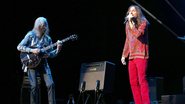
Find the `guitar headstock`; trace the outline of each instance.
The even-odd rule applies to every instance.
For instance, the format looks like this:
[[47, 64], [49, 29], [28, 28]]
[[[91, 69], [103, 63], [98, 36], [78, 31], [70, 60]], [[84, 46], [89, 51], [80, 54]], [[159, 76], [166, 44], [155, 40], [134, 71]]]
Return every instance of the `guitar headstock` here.
[[74, 34], [68, 37], [73, 40], [77, 40], [78, 37], [77, 34]]
[[72, 40], [77, 40], [78, 36], [76, 34], [72, 34], [74, 35], [71, 35], [64, 39], [60, 40], [58, 40], [58, 43], [61, 44], [67, 41]]

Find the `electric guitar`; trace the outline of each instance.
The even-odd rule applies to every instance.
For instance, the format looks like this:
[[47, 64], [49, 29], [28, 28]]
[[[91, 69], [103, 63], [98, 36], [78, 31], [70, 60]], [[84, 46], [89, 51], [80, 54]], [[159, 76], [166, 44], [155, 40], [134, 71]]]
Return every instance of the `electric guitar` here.
[[54, 43], [48, 46], [44, 47], [40, 49], [41, 51], [41, 53], [37, 54], [25, 52], [21, 52], [20, 55], [21, 63], [23, 64], [28, 68], [34, 68], [38, 66], [41, 61], [41, 60], [43, 57], [42, 52], [44, 52], [56, 46], [57, 46], [58, 42], [60, 43], [58, 44], [61, 44], [68, 41], [68, 40], [72, 40], [77, 39], [78, 36], [75, 34], [74, 35], [70, 35], [70, 36], [64, 39]]

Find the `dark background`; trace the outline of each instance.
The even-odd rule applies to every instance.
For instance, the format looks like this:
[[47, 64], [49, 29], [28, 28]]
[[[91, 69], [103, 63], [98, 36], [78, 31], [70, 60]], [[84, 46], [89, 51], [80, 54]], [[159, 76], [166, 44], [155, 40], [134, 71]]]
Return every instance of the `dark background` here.
[[[4, 27], [8, 27], [7, 31], [3, 28], [7, 34], [4, 34], [5, 38], [2, 38], [2, 41], [6, 41], [7, 45], [3, 45], [3, 50], [11, 50], [9, 51], [3, 51], [8, 57], [3, 61], [4, 69], [1, 82], [3, 87], [2, 92], [3, 97], [7, 98], [6, 102], [12, 104], [19, 103], [20, 95], [20, 89], [22, 81], [22, 77], [23, 73], [21, 69], [21, 65], [19, 57], [19, 53], [16, 48], [18, 44], [23, 38], [28, 31], [32, 29], [34, 21], [38, 16], [43, 16], [47, 18], [49, 23], [50, 31], [51, 36], [54, 42], [60, 39], [62, 39], [72, 34], [78, 34], [78, 41], [67, 42], [63, 45], [63, 49], [57, 58], [49, 59], [49, 63], [52, 71], [56, 87], [56, 95], [57, 99], [67, 99], [69, 94], [78, 94], [78, 89], [80, 73], [80, 66], [82, 63], [103, 61], [109, 61], [116, 64], [115, 94], [115, 99], [121, 99], [125, 102], [131, 101], [132, 97], [129, 84], [127, 66], [123, 66], [120, 60], [125, 39], [124, 26], [124, 17], [128, 7], [134, 3], [129, 0], [114, 0], [110, 1], [106, 0], [76, 0], [54, 1], [55, 0], [46, 1], [42, 0], [38, 1], [34, 0], [30, 1], [20, 1], [14, 0], [10, 9], [2, 16], [7, 19], [6, 21], [2, 19], [5, 23]], [[148, 71], [147, 73], [148, 77], [164, 77], [164, 94], [181, 94], [183, 86], [182, 83], [182, 79], [185, 74], [185, 64], [184, 60], [185, 56], [185, 45], [184, 41], [178, 40], [176, 36], [185, 36], [184, 29], [185, 25], [184, 22], [167, 3], [166, 0], [162, 0], [148, 1], [138, 0], [136, 1], [161, 21], [175, 33], [171, 32], [144, 11], [143, 12], [150, 23], [149, 31], [150, 51], [150, 55]], [[185, 15], [185, 11], [184, 9], [185, 1], [181, 0], [176, 1], [170, 0], [169, 1], [183, 17]], [[10, 1], [7, 1], [8, 6]], [[9, 64], [4, 64], [5, 61]], [[10, 45], [13, 47], [6, 47]]]

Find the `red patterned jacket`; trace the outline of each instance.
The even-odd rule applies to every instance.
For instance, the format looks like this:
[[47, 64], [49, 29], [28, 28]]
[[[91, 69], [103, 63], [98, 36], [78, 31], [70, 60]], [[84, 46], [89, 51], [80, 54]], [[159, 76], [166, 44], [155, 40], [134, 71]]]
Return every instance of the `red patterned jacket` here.
[[126, 24], [125, 28], [126, 34], [126, 38], [123, 51], [122, 54], [122, 56], [126, 58], [129, 57], [129, 59], [140, 58], [144, 59], [148, 59], [149, 57], [149, 52], [148, 41], [147, 24], [147, 20], [143, 20], [140, 25], [136, 28], [130, 29], [128, 22]]

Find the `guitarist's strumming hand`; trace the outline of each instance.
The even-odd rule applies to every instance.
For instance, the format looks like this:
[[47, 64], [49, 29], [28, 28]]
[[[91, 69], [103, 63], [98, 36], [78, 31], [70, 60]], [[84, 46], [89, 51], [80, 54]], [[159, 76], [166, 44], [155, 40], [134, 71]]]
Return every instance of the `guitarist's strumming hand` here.
[[40, 53], [40, 49], [38, 48], [34, 49], [32, 49], [31, 52], [35, 54], [39, 54]]
[[[37, 48], [36, 49], [32, 49], [32, 53], [36, 54], [37, 56], [40, 52], [41, 54], [41, 49]], [[43, 54], [42, 58], [48, 58], [49, 57], [48, 54]]]

